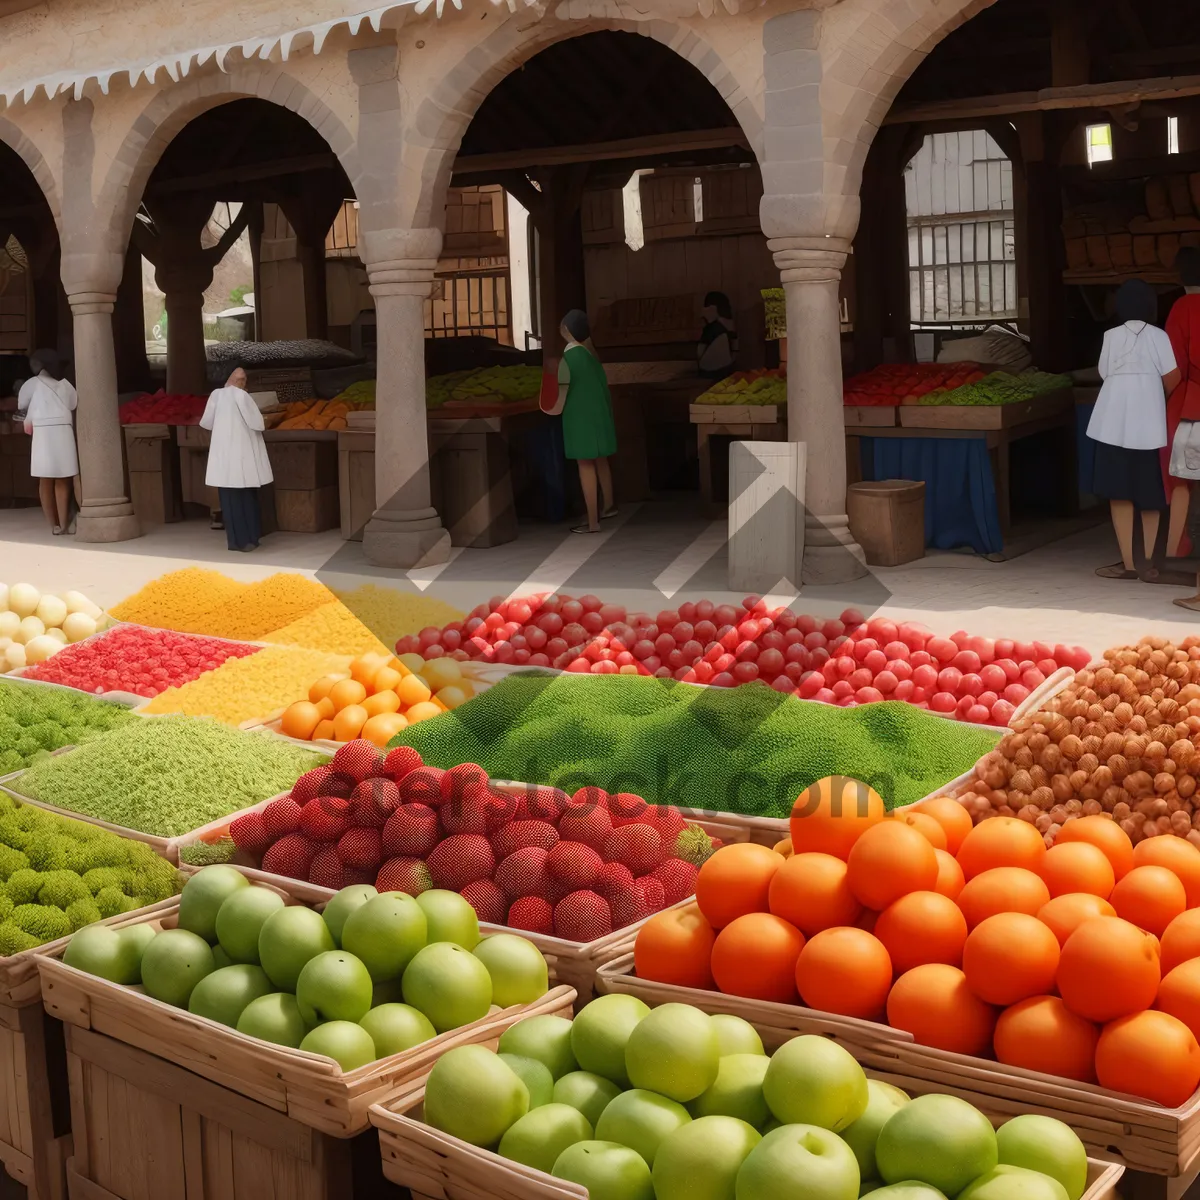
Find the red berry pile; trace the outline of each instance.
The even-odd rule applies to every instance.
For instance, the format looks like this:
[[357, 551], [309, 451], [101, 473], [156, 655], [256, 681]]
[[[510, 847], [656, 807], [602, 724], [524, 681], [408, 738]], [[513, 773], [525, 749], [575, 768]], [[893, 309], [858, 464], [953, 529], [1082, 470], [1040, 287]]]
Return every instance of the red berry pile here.
[[264, 870], [336, 889], [355, 883], [372, 883], [381, 891], [401, 891], [415, 895], [434, 887], [457, 891], [471, 903], [482, 921], [586, 943], [644, 918], [693, 894], [698, 866], [718, 845], [671, 806], [653, 806], [631, 794], [610, 795], [596, 788], [581, 789], [573, 798], [552, 787], [529, 786], [516, 795], [495, 790], [482, 768], [471, 763], [445, 770], [427, 766], [412, 748], [397, 748], [383, 755], [370, 743], [359, 739], [340, 748], [329, 763], [300, 777], [290, 794], [231, 822], [230, 835], [238, 848], [259, 860]]
[[740, 606], [691, 601], [652, 617], [602, 602], [596, 597], [553, 594], [509, 599], [498, 596], [475, 608], [466, 620], [399, 639], [397, 653], [559, 669], [592, 674], [639, 674], [723, 687], [759, 680], [781, 692], [844, 706], [896, 699], [975, 723], [1006, 726], [1015, 708], [1054, 671], [1064, 666], [1082, 670], [1092, 659], [1086, 648], [974, 637], [960, 631], [945, 639], [916, 624], [876, 616], [868, 620], [851, 608], [836, 619], [823, 619], [769, 606], [758, 596], [746, 596]]
[[120, 625], [102, 636], [65, 647], [51, 658], [25, 672], [25, 677], [65, 685], [93, 694], [120, 691], [153, 698], [169, 688], [187, 683], [220, 666], [228, 659], [244, 657], [257, 652], [258, 647], [210, 638], [133, 625]]

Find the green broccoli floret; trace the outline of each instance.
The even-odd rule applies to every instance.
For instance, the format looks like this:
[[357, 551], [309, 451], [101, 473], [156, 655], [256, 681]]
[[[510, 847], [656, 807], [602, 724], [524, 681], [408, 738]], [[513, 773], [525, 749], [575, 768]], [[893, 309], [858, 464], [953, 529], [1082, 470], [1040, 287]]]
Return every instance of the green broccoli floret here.
[[66, 870], [47, 872], [44, 877], [43, 884], [38, 894], [39, 903], [65, 910], [75, 901], [83, 899], [91, 899], [91, 892], [78, 875]]
[[32, 948], [40, 944], [39, 939], [33, 937], [9, 921], [0, 923], [0, 957], [7, 957]]
[[0, 845], [0, 881], [5, 881], [16, 871], [30, 866], [27, 856], [22, 851], [11, 848], [5, 845]]
[[43, 882], [42, 872], [28, 868], [16, 870], [4, 884], [7, 893], [16, 905], [27, 904], [35, 901]]
[[68, 844], [58, 833], [48, 834], [42, 834], [24, 849], [32, 868], [45, 872], [64, 870], [66, 864]]
[[32, 806], [21, 806], [15, 811], [14, 820], [19, 828], [28, 831], [36, 830], [40, 826], [49, 826], [52, 822], [52, 814], [47, 814]]
[[8, 920], [13, 910], [14, 906], [13, 901], [6, 892], [0, 889], [0, 922]]
[[0, 817], [0, 843], [11, 848], [22, 850], [29, 844], [32, 839], [31, 833], [17, 824], [15, 817], [8, 815]]
[[107, 886], [99, 890], [95, 896], [95, 903], [103, 919], [124, 913], [127, 898], [118, 887]]
[[101, 913], [94, 900], [90, 896], [85, 899], [76, 900], [67, 907], [66, 916], [73, 931], [101, 920]]
[[66, 936], [72, 932], [71, 922], [61, 909], [34, 904], [22, 904], [15, 907], [10, 919], [13, 924], [37, 939], [40, 944]]
[[128, 860], [126, 848], [121, 839], [104, 831], [100, 831], [105, 837], [85, 840], [80, 844], [84, 857], [84, 872], [94, 869], [119, 867], [125, 865]]
[[123, 890], [128, 894], [139, 896], [153, 896], [153, 902], [172, 896], [181, 890], [182, 881], [177, 869], [164, 859], [154, 856], [151, 860], [134, 868], [131, 872], [131, 886], [123, 886]]
[[109, 887], [120, 888], [121, 871], [118, 867], [94, 867], [83, 874], [82, 881], [92, 895], [97, 894], [102, 888]]

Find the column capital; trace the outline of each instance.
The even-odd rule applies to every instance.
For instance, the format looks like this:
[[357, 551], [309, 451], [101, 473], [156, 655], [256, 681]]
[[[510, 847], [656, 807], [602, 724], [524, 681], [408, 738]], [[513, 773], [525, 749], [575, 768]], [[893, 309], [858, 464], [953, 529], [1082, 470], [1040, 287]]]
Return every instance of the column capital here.
[[425, 299], [431, 294], [437, 259], [399, 259], [369, 263], [367, 269], [371, 294], [377, 298], [395, 296], [410, 296]]
[[101, 314], [111, 314], [114, 309], [116, 298], [115, 293], [95, 291], [97, 292], [80, 291], [70, 294], [68, 298], [74, 316], [81, 316]]
[[807, 282], [834, 282], [840, 280], [842, 269], [850, 250], [850, 240], [845, 238], [817, 236], [795, 236], [769, 239], [768, 245], [784, 284]]

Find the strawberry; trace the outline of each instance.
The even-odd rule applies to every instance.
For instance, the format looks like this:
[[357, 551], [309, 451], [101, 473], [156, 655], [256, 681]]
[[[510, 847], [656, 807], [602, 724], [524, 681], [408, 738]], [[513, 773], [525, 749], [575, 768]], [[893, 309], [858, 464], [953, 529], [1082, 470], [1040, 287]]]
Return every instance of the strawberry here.
[[359, 868], [343, 867], [343, 886], [366, 885], [374, 885], [377, 872], [375, 868]]
[[466, 784], [460, 784], [448, 798], [443, 790], [443, 802], [439, 815], [444, 828], [450, 833], [473, 834], [486, 834], [503, 822], [504, 811], [486, 784], [473, 780]]
[[397, 783], [411, 772], [422, 766], [423, 761], [419, 753], [411, 747], [398, 747], [386, 753], [382, 765], [383, 774]]
[[274, 839], [266, 826], [261, 813], [251, 812], [234, 819], [231, 823], [229, 829], [230, 836], [239, 850], [243, 850], [254, 855], [260, 855], [269, 847]]
[[655, 829], [659, 834], [663, 847], [672, 846], [679, 835], [686, 827], [686, 820], [678, 809], [670, 805], [651, 805], [640, 820]]
[[358, 784], [351, 795], [350, 804], [350, 820], [355, 826], [381, 828], [390, 816], [401, 804], [400, 793], [396, 784], [389, 779], [373, 777]]
[[615, 895], [626, 893], [632, 894], [634, 886], [634, 877], [629, 868], [619, 863], [606, 863], [598, 872], [591, 888], [612, 904]]
[[546, 866], [548, 872], [559, 882], [569, 886], [574, 890], [590, 887], [603, 865], [603, 861], [598, 853], [590, 847], [578, 842], [560, 841], [547, 853]]
[[552, 935], [554, 927], [553, 920], [554, 909], [550, 903], [538, 896], [527, 896], [518, 899], [509, 908], [506, 924], [515, 929], [548, 935]]
[[340, 773], [332, 773], [322, 782], [320, 796], [327, 797], [349, 799], [357, 782], [347, 775]]
[[570, 798], [566, 808], [566, 812], [586, 812], [598, 807], [607, 810], [609, 795], [606, 790], [596, 785], [588, 785], [578, 789]]
[[277, 840], [289, 834], [295, 833], [300, 827], [301, 807], [291, 796], [283, 796], [271, 801], [261, 811], [262, 820], [267, 833], [272, 840]]
[[392, 857], [383, 863], [374, 882], [377, 889], [380, 893], [388, 891], [399, 891], [415, 896], [432, 888], [433, 882], [428, 866], [417, 857]]
[[508, 899], [495, 883], [487, 879], [480, 879], [469, 884], [459, 893], [472, 904], [480, 921], [492, 924], [504, 924], [508, 908]]
[[319, 850], [312, 860], [308, 873], [308, 881], [318, 886], [338, 890], [345, 886], [344, 869], [335, 846], [327, 845]]
[[328, 842], [337, 841], [349, 826], [349, 801], [334, 797], [321, 797], [310, 801], [303, 808], [300, 821], [300, 828], [305, 835], [317, 841]]
[[528, 789], [523, 797], [524, 801], [524, 808], [521, 812], [521, 819], [527, 818], [556, 823], [570, 803], [569, 797], [559, 789], [547, 786], [536, 786]]
[[628, 886], [614, 890], [607, 898], [609, 902], [612, 916], [613, 929], [619, 929], [644, 919], [650, 915], [645, 903], [643, 895], [633, 881]]
[[388, 819], [383, 830], [383, 846], [388, 854], [423, 858], [435, 847], [442, 835], [437, 814], [432, 808], [420, 803], [407, 803], [401, 805]]
[[302, 805], [308, 801], [322, 794], [322, 786], [328, 778], [336, 774], [330, 765], [322, 765], [307, 772], [298, 779], [292, 789], [292, 798]]
[[607, 837], [613, 830], [612, 821], [608, 810], [599, 803], [589, 808], [573, 808], [566, 811], [560, 819], [558, 829], [562, 839], [582, 842], [597, 850], [602, 848]]
[[635, 878], [635, 886], [645, 908], [650, 913], [659, 912], [665, 905], [665, 890], [661, 881], [652, 875], [647, 875]]
[[652, 876], [660, 881], [664, 891], [664, 905], [672, 905], [694, 894], [698, 870], [695, 865], [678, 858], [668, 858], [651, 872]]
[[429, 855], [427, 862], [436, 887], [458, 891], [479, 879], [491, 877], [495, 869], [495, 859], [491, 846], [484, 836], [476, 834], [455, 834], [443, 840]]
[[475, 764], [467, 763], [458, 765], [444, 772], [440, 781], [440, 786], [443, 802], [449, 803], [461, 798], [473, 784], [486, 788], [488, 783], [487, 771]]
[[538, 846], [548, 851], [559, 839], [559, 834], [552, 825], [547, 822], [534, 820], [515, 820], [500, 828], [492, 837], [492, 844], [498, 858], [502, 859], [519, 849], [528, 846]]
[[373, 744], [363, 739], [356, 739], [340, 747], [335, 753], [330, 765], [334, 771], [346, 774], [357, 783], [369, 778], [374, 774], [382, 756]]
[[657, 830], [646, 824], [635, 823], [622, 826], [613, 831], [604, 842], [603, 855], [605, 861], [623, 863], [636, 875], [644, 874], [654, 869], [663, 859], [662, 840]]
[[636, 822], [642, 821], [647, 811], [651, 806], [641, 797], [632, 793], [619, 793], [610, 796], [608, 806], [614, 828]]
[[270, 873], [282, 875], [305, 881], [311, 863], [318, 846], [306, 837], [298, 833], [289, 833], [270, 846], [263, 856], [262, 869]]
[[345, 866], [364, 869], [377, 868], [382, 861], [383, 855], [382, 839], [379, 829], [354, 827], [343, 834], [337, 843], [337, 852], [340, 859]]
[[444, 772], [437, 768], [422, 766], [405, 774], [398, 784], [402, 800], [406, 802], [419, 802], [433, 808], [439, 808], [443, 801], [440, 784]]
[[503, 859], [496, 868], [493, 878], [498, 887], [512, 900], [525, 896], [545, 894], [547, 881], [546, 868], [547, 851], [539, 847], [523, 847]]
[[593, 941], [612, 932], [613, 928], [612, 912], [608, 903], [592, 890], [575, 890], [554, 905], [554, 926], [555, 936], [582, 943]]

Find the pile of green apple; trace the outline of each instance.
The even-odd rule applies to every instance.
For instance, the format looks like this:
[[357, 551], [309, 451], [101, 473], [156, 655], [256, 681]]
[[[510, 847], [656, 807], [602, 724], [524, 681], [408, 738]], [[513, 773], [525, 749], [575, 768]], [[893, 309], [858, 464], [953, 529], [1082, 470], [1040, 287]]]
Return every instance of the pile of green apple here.
[[145, 923], [118, 929], [97, 924], [78, 931], [63, 956], [66, 964], [117, 983], [138, 987], [154, 998], [268, 1042], [331, 1057], [346, 1071], [409, 1049], [438, 1035], [480, 1019], [491, 1011], [537, 1000], [549, 990], [547, 962], [531, 941], [508, 933], [482, 939], [474, 908], [454, 891], [430, 890], [415, 898], [399, 891], [380, 893], [371, 885], [354, 885], [337, 892], [320, 912], [300, 904], [288, 905], [277, 891], [254, 885], [235, 868], [214, 864], [192, 875], [181, 892], [177, 926], [160, 931]]
[[502, 1157], [588, 1188], [592, 1200], [856, 1200], [861, 1194], [875, 1200], [1079, 1200], [1086, 1187], [1087, 1151], [1069, 1126], [1039, 1114], [1015, 1117], [997, 1131], [977, 1109], [955, 1096], [932, 1094], [912, 1099], [900, 1089], [868, 1078], [847, 1050], [820, 1036], [797, 1036], [768, 1056], [756, 1029], [735, 1015], [708, 1015], [688, 1005], [669, 1003], [652, 1010], [632, 996], [606, 995], [591, 1002], [571, 1021], [555, 1016], [531, 1016], [503, 1033], [497, 1053], [476, 1044], [452, 1049], [437, 1061], [427, 1081], [422, 1119], [431, 1126]]

